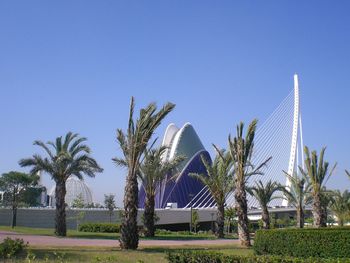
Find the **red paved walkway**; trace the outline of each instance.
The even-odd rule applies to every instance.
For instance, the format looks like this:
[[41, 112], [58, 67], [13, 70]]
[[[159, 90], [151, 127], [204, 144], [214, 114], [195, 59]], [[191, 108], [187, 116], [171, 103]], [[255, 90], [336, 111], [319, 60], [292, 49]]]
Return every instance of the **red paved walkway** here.
[[[13, 232], [4, 231], [0, 231], [0, 242], [7, 237], [14, 238], [20, 238], [29, 243], [29, 245], [36, 246], [64, 247], [70, 247], [75, 246], [80, 247], [84, 246], [91, 247], [118, 247], [120, 243], [116, 240], [100, 239], [68, 238], [60, 238], [52, 236], [45, 236], [31, 235], [21, 234]], [[140, 247], [160, 246], [162, 247], [185, 246], [212, 245], [218, 245], [239, 244], [238, 240], [220, 239], [222, 240], [140, 240]]]

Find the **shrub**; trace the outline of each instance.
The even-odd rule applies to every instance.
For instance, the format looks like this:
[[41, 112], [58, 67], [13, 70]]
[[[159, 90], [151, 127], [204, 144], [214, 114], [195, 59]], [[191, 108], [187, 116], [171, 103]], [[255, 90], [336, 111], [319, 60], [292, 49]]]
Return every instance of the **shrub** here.
[[170, 252], [167, 254], [167, 258], [170, 263], [349, 263], [350, 259], [331, 259], [309, 258], [296, 258], [277, 256], [246, 256], [228, 255], [224, 255], [216, 252], [196, 251], [182, 251], [178, 252]]
[[12, 257], [17, 255], [22, 252], [26, 248], [27, 244], [24, 243], [23, 239], [16, 239], [14, 240], [10, 238], [5, 238], [1, 244], [0, 242], [0, 258], [12, 258]]
[[155, 234], [158, 235], [172, 235], [173, 233], [172, 231], [164, 229], [156, 229]]
[[120, 225], [119, 224], [105, 223], [84, 223], [79, 225], [78, 231], [83, 232], [90, 232], [109, 233], [119, 233], [120, 229]]
[[343, 227], [341, 228], [331, 228], [309, 229], [284, 229], [262, 230], [257, 231], [253, 247], [256, 254], [261, 255], [267, 254], [276, 255], [280, 255], [298, 257], [309, 257], [332, 258], [350, 258], [350, 228]]

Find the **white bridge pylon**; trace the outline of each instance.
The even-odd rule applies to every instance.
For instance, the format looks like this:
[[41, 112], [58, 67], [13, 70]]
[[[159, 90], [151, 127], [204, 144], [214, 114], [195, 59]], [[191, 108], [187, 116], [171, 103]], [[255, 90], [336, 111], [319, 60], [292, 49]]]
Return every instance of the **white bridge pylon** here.
[[[260, 176], [253, 176], [248, 182], [249, 186], [260, 180], [264, 183], [270, 180], [275, 181], [285, 186], [289, 187], [290, 183], [287, 177], [283, 172], [284, 171], [291, 175], [298, 173], [298, 165], [304, 166], [302, 123], [300, 104], [300, 96], [298, 78], [297, 73], [294, 76], [294, 88], [262, 125], [257, 130], [252, 161], [253, 164], [259, 164], [271, 156], [273, 158], [263, 170], [264, 175]], [[208, 190], [205, 186], [193, 199], [192, 203], [192, 207], [201, 208], [208, 208], [216, 205], [213, 199], [204, 203], [200, 201], [204, 195], [208, 195]], [[269, 206], [288, 206], [288, 201], [282, 198], [277, 198], [270, 202]], [[248, 208], [260, 207], [258, 201], [254, 198], [248, 195]], [[226, 198], [226, 206], [234, 206], [235, 203], [233, 191]], [[276, 196], [281, 196], [281, 193], [277, 193]]]
[[[299, 166], [301, 161], [301, 165], [304, 169], [304, 154], [303, 150], [304, 146], [303, 143], [302, 124], [300, 106], [300, 99], [298, 75], [294, 73], [294, 111], [293, 124], [292, 137], [290, 155], [288, 169], [287, 173], [292, 176], [298, 173]], [[282, 200], [282, 206], [288, 206], [288, 201], [285, 199]], [[286, 182], [286, 186], [288, 187], [292, 186], [290, 180], [287, 178]], [[301, 157], [301, 160], [299, 158], [299, 153]], [[300, 144], [297, 144], [299, 140]]]

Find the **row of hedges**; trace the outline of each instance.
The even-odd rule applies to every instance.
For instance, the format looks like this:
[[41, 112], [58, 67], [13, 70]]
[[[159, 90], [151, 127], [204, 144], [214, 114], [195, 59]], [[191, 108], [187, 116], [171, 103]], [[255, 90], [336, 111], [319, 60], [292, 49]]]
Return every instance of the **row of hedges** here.
[[350, 228], [320, 228], [318, 229], [284, 229], [262, 230], [257, 231], [256, 234], [254, 244], [254, 250], [257, 255], [279, 255], [297, 257], [309, 257], [332, 258], [350, 258]]
[[167, 258], [170, 263], [350, 263], [350, 259], [331, 259], [309, 258], [296, 258], [277, 256], [248, 256], [226, 255], [217, 252], [195, 251], [181, 251], [179, 252], [172, 252], [168, 253]]
[[90, 232], [109, 233], [119, 233], [120, 229], [120, 224], [106, 223], [83, 223], [79, 225], [78, 230], [82, 232]]

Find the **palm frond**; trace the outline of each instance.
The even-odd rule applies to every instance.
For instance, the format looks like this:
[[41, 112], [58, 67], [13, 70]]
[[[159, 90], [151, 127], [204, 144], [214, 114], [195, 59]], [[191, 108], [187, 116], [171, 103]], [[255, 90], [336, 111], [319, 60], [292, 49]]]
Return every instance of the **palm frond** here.
[[[89, 156], [90, 148], [86, 145], [80, 143], [86, 141], [86, 137], [78, 138], [78, 134], [70, 132], [65, 135], [64, 141], [62, 145], [62, 137], [57, 137], [55, 143], [49, 142], [45, 144], [40, 141], [35, 141], [34, 144], [39, 146], [45, 150], [50, 159], [38, 155], [34, 155], [30, 158], [20, 160], [19, 164], [23, 167], [31, 167], [31, 174], [35, 174], [41, 171], [48, 173], [56, 182], [59, 181], [66, 180], [70, 175], [75, 175], [79, 178], [82, 178], [82, 173], [92, 177], [97, 173], [104, 171], [97, 163], [96, 160]], [[52, 146], [56, 151], [55, 153], [51, 152], [48, 146]], [[70, 148], [69, 146], [72, 141], [74, 141]]]
[[35, 141], [34, 141], [33, 145], [36, 145], [42, 147], [50, 157], [52, 160], [54, 157], [54, 155], [53, 154], [47, 145], [44, 145], [46, 144], [41, 141], [37, 140]]
[[350, 178], [350, 172], [347, 170], [345, 170], [346, 175]]
[[318, 156], [316, 151], [312, 151], [310, 156], [309, 148], [305, 145], [304, 150], [305, 158], [304, 163], [305, 165], [305, 169], [298, 167], [303, 176], [309, 181], [313, 195], [318, 195], [333, 173], [335, 169], [337, 164], [335, 164], [329, 171], [329, 163], [324, 161], [324, 156], [326, 148], [324, 146], [321, 150], [319, 156]]
[[260, 180], [256, 182], [255, 181], [255, 185], [247, 189], [248, 192], [257, 199], [260, 204], [261, 207], [267, 207], [269, 202], [276, 198], [273, 196], [275, 192], [280, 191], [281, 191], [281, 187], [280, 186], [277, 182], [273, 182], [270, 180], [264, 185], [262, 181]]
[[87, 145], [83, 144], [81, 144], [77, 146], [73, 148], [74, 149], [70, 152], [69, 152], [72, 158], [73, 158], [79, 154], [80, 153], [84, 153], [88, 154], [92, 151], [90, 149]]
[[77, 146], [78, 146], [82, 143], [88, 140], [86, 139], [88, 138], [82, 137], [79, 138], [73, 142], [69, 148], [68, 152], [73, 152]]
[[113, 159], [113, 163], [114, 161], [116, 165], [122, 167], [128, 167], [128, 164], [125, 159], [119, 158], [113, 158], [112, 161]]

